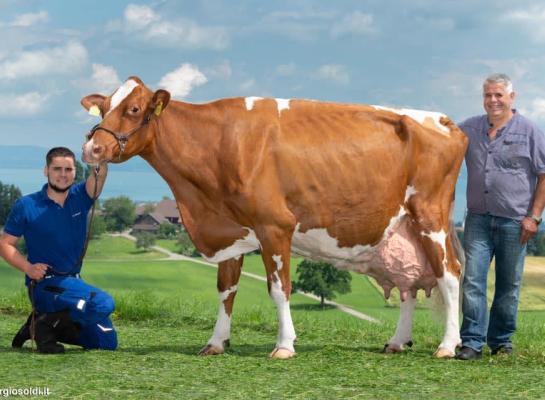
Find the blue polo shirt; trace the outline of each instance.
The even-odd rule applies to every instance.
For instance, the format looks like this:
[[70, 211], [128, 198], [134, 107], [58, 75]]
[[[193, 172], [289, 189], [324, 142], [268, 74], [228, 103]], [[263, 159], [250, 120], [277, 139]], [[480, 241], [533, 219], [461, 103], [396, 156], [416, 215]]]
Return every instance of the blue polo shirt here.
[[510, 121], [498, 131], [494, 140], [488, 137], [489, 124], [487, 114], [470, 118], [459, 125], [460, 129], [467, 135], [469, 142], [465, 157], [468, 174], [467, 193], [467, 204], [469, 213], [486, 214], [518, 220], [522, 220], [531, 209], [538, 176], [545, 173], [545, 137], [541, 130], [529, 120], [514, 110], [514, 114]]
[[[47, 196], [47, 185], [43, 186], [42, 190], [25, 196], [18, 200], [13, 207], [4, 226], [4, 232], [17, 237], [24, 236], [28, 254], [28, 261], [32, 263], [44, 263], [50, 265], [54, 271], [62, 274], [71, 273], [79, 273], [81, 268], [79, 261], [82, 253], [87, 231], [87, 215], [93, 203], [85, 188], [85, 181], [72, 186], [62, 208]], [[27, 275], [27, 285], [29, 280]]]

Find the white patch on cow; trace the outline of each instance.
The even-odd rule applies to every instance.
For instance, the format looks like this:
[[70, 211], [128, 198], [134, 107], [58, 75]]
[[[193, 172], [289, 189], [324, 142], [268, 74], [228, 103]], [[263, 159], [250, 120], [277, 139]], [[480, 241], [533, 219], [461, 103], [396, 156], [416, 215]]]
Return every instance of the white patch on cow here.
[[277, 266], [277, 271], [279, 271], [281, 270], [283, 266], [282, 257], [281, 255], [273, 255], [272, 258], [275, 262]]
[[447, 234], [444, 230], [440, 230], [442, 231], [428, 233], [424, 232], [421, 232], [421, 235], [429, 238], [434, 242], [440, 245], [443, 251], [443, 266], [446, 267], [447, 257], [446, 242], [446, 238]]
[[243, 228], [248, 230], [248, 235], [242, 239], [238, 239], [230, 246], [215, 253], [212, 257], [208, 257], [202, 254], [207, 261], [217, 263], [232, 258], [237, 258], [241, 255], [258, 249], [261, 247], [260, 243], [256, 236], [254, 231], [249, 228]]
[[264, 99], [261, 97], [246, 97], [245, 100], [246, 109], [250, 112], [253, 108], [255, 102]]
[[[368, 261], [368, 254], [374, 247], [370, 245], [358, 245], [351, 247], [339, 247], [337, 238], [330, 236], [326, 228], [316, 228], [310, 229], [303, 233], [299, 231], [300, 223], [297, 223], [292, 239], [292, 251], [305, 257], [311, 257], [332, 263], [338, 267], [346, 267], [352, 264], [361, 265]], [[399, 213], [390, 219], [389, 224], [383, 233], [381, 241], [385, 239], [391, 231], [407, 213], [401, 205], [398, 212]]]
[[283, 348], [295, 352], [293, 344], [296, 336], [291, 316], [289, 302], [283, 290], [282, 283], [277, 271], [274, 271], [271, 283], [270, 295], [276, 305], [279, 324], [278, 334], [276, 348]]
[[416, 299], [409, 295], [406, 300], [401, 302], [400, 307], [400, 314], [396, 330], [394, 336], [389, 340], [388, 344], [392, 346], [395, 349], [399, 350], [403, 350], [406, 343], [412, 340], [412, 333], [413, 315], [416, 303]]
[[110, 106], [109, 110], [106, 115], [113, 111], [135, 88], [140, 85], [134, 80], [129, 78], [121, 87], [119, 87], [116, 91], [112, 97], [110, 102]]
[[399, 115], [407, 115], [421, 124], [424, 124], [425, 120], [429, 118], [433, 121], [435, 125], [442, 134], [448, 135], [450, 132], [449, 128], [440, 123], [440, 119], [447, 116], [445, 114], [437, 112], [424, 111], [420, 110], [406, 109], [395, 109], [387, 107], [379, 106], [374, 105], [373, 107], [378, 110], [382, 110], [389, 111], [395, 113]]
[[406, 203], [412, 195], [416, 194], [417, 192], [417, 191], [414, 186], [410, 185], [408, 185], [406, 191], [404, 201], [404, 203]]
[[455, 348], [461, 341], [459, 331], [459, 279], [445, 269], [443, 277], [437, 279], [438, 286], [443, 298], [446, 310], [446, 327], [445, 334], [439, 348], [446, 349], [454, 354]]
[[219, 293], [219, 299], [220, 301], [218, 315], [214, 330], [213, 337], [209, 340], [208, 344], [220, 349], [224, 349], [224, 342], [230, 338], [231, 318], [226, 311], [224, 302], [225, 302], [231, 293], [237, 292], [237, 285], [233, 285], [228, 289], [224, 291]]
[[289, 107], [290, 99], [284, 99], [276, 98], [278, 113], [280, 115], [283, 109], [289, 109]]
[[228, 289], [220, 293], [219, 292], [220, 301], [222, 302], [226, 300], [229, 296], [232, 293], [236, 292], [238, 288], [238, 286], [237, 285], [233, 285]]

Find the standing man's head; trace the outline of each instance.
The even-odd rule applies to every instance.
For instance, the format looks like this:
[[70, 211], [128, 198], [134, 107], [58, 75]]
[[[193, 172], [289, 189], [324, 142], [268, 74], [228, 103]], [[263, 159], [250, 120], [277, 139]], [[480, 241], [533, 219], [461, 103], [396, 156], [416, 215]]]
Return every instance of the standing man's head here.
[[48, 151], [46, 158], [46, 166], [44, 169], [44, 174], [48, 179], [48, 186], [54, 191], [58, 193], [64, 193], [71, 187], [75, 180], [76, 172], [76, 166], [75, 155], [70, 149], [63, 147], [55, 147]]
[[515, 98], [515, 94], [511, 80], [506, 74], [498, 73], [488, 76], [483, 84], [483, 105], [486, 112], [491, 123], [496, 122], [504, 122], [512, 117], [512, 108]]

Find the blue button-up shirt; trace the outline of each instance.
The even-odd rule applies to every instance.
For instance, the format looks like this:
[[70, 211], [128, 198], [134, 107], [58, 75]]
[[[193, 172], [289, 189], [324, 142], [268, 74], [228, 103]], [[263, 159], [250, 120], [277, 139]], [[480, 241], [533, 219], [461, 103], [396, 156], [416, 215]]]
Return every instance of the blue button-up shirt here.
[[47, 194], [47, 184], [40, 191], [24, 196], [16, 202], [9, 215], [4, 228], [4, 232], [17, 237], [24, 236], [28, 254], [28, 261], [32, 263], [44, 263], [50, 265], [57, 273], [79, 273], [80, 268], [79, 261], [82, 253], [87, 231], [87, 216], [93, 202], [85, 188], [85, 181], [70, 187], [68, 195], [62, 207], [49, 198]]
[[468, 175], [467, 192], [467, 203], [468, 211], [472, 213], [485, 214], [521, 220], [526, 216], [531, 209], [538, 176], [545, 173], [545, 136], [537, 126], [514, 110], [514, 114], [510, 121], [498, 131], [494, 139], [488, 138], [488, 132], [490, 128], [487, 115], [472, 117], [463, 122], [459, 126], [469, 139], [469, 143], [465, 157]]

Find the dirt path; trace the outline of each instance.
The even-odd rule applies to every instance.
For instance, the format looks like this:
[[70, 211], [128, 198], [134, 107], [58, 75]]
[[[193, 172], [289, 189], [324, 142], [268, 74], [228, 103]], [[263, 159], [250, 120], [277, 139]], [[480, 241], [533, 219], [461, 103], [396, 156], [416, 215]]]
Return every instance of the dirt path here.
[[[215, 264], [189, 257], [180, 254], [174, 253], [166, 249], [159, 246], [153, 246], [150, 248], [165, 255], [169, 256], [160, 260], [166, 261], [179, 260], [183, 260], [208, 266], [217, 269], [217, 264]], [[342, 304], [327, 300], [324, 302], [337, 308], [341, 311], [360, 319], [374, 323], [379, 324], [382, 322], [366, 314], [360, 312]], [[262, 276], [244, 271], [242, 271], [242, 275], [246, 276], [253, 279], [266, 282], [266, 278]], [[111, 234], [113, 236], [120, 236], [132, 241], [136, 241], [135, 237], [124, 231], [123, 233]], [[320, 298], [312, 294], [304, 292], [298, 291], [298, 293], [311, 299], [320, 301]]]

